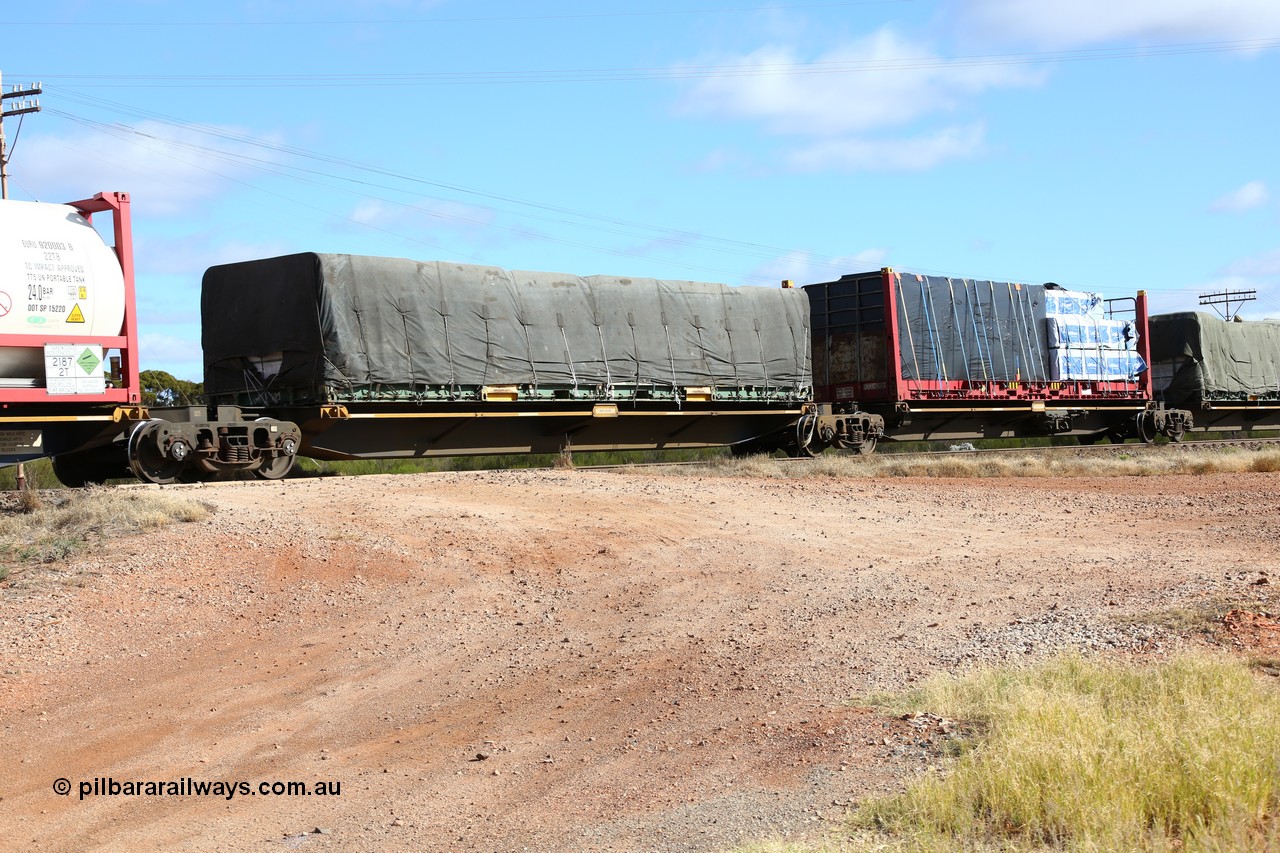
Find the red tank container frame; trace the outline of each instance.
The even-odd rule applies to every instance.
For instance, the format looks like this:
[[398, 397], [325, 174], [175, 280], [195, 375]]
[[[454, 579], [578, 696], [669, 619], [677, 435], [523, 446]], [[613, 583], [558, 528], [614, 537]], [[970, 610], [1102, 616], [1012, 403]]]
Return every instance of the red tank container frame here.
[[[128, 193], [97, 193], [93, 198], [67, 203], [91, 222], [94, 214], [111, 212], [113, 221], [114, 252], [120, 264], [123, 276], [125, 308], [121, 330], [115, 335], [76, 335], [0, 334], [0, 347], [42, 347], [49, 344], [97, 345], [102, 347], [104, 359], [113, 367], [109, 385], [101, 394], [50, 395], [46, 388], [0, 388], [0, 406], [8, 408], [9, 404], [54, 404], [65, 407], [67, 403], [88, 404], [113, 403], [137, 407], [141, 402], [138, 357], [138, 341], [135, 308], [135, 293], [130, 201]], [[118, 359], [118, 369], [111, 359]]]

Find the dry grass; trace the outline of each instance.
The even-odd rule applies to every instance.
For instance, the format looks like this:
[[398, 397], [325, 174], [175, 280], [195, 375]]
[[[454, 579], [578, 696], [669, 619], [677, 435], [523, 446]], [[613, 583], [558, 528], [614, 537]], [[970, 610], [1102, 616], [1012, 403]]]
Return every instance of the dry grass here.
[[834, 849], [857, 851], [1239, 851], [1280, 849], [1280, 690], [1273, 679], [1254, 675], [1245, 662], [1199, 652], [1152, 665], [1090, 660], [1072, 654], [1033, 667], [993, 669], [962, 677], [939, 677], [892, 705], [895, 710], [922, 710], [969, 722], [982, 734], [962, 744], [958, 756], [941, 771], [925, 774], [900, 795], [863, 804], [844, 836], [826, 846], [769, 846], [746, 848], [779, 853]]
[[209, 516], [209, 505], [179, 494], [151, 490], [101, 488], [101, 489], [44, 491], [34, 505], [20, 496], [8, 495], [0, 508], [0, 580], [4, 580], [14, 569], [57, 562], [97, 541], [177, 522], [197, 521]]
[[1239, 661], [1198, 654], [1146, 666], [1068, 656], [1025, 670], [993, 670], [969, 677], [936, 679], [912, 699], [944, 715], [982, 723], [989, 732], [959, 759], [947, 775], [925, 778], [899, 797], [866, 806], [857, 819], [863, 827], [942, 840], [1022, 842], [1029, 848], [1052, 846], [1071, 850], [1258, 849], [1280, 840], [1276, 814], [1280, 798], [1280, 691], [1257, 678]]
[[1180, 450], [1140, 449], [1112, 454], [1061, 451], [996, 454], [955, 453], [930, 456], [895, 456], [887, 454], [864, 457], [826, 454], [806, 463], [794, 463], [762, 456], [716, 461], [703, 465], [649, 469], [666, 475], [711, 475], [760, 478], [827, 477], [837, 478], [860, 477], [885, 478], [900, 477], [971, 478], [1193, 475], [1197, 474], [1269, 472], [1280, 471], [1280, 450], [1228, 450]]

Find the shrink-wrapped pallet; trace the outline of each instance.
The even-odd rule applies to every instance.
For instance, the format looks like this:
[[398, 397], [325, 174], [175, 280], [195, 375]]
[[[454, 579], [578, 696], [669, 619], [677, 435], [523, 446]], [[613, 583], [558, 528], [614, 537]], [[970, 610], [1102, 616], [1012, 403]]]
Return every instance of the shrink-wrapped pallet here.
[[1131, 321], [1106, 318], [1102, 298], [1097, 294], [1045, 287], [1042, 306], [1045, 319], [1048, 375], [1051, 381], [1132, 381], [1145, 367], [1136, 350], [1137, 337]]

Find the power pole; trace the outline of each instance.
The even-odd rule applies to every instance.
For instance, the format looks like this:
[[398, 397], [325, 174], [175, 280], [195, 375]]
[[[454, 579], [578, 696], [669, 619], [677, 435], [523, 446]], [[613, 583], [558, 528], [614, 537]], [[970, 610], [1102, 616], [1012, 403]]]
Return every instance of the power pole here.
[[[39, 100], [26, 100], [42, 93], [41, 83], [25, 88], [15, 85], [10, 92], [3, 92], [3, 76], [0, 72], [0, 199], [7, 199], [7, 175], [8, 153], [3, 127], [3, 118], [40, 111]], [[15, 484], [17, 490], [22, 491], [27, 487], [24, 464], [19, 462], [16, 469]], [[12, 106], [6, 106], [5, 102], [21, 98]]]
[[[23, 88], [15, 84], [10, 92], [3, 91], [3, 77], [0, 73], [0, 199], [7, 199], [7, 174], [8, 154], [3, 127], [3, 118], [37, 112], [41, 109], [38, 99], [33, 98], [43, 92], [41, 83]], [[12, 106], [5, 105], [5, 101], [9, 101], [21, 98]]]
[[[1200, 295], [1200, 305], [1211, 305], [1226, 321], [1239, 320], [1239, 311], [1246, 302], [1256, 300], [1256, 290], [1238, 290], [1236, 291], [1222, 291]], [[1232, 303], [1236, 303], [1234, 315], [1232, 309]], [[1225, 311], [1217, 306], [1225, 306]]]

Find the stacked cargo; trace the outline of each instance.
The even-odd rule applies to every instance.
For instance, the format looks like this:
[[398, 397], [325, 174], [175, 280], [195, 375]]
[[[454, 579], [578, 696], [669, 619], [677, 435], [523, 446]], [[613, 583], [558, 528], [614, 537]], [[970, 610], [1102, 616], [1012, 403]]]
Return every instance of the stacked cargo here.
[[904, 379], [940, 382], [1132, 381], [1145, 367], [1136, 349], [1137, 337], [1130, 322], [1106, 318], [1102, 298], [1096, 294], [1066, 290], [1054, 285], [1031, 285], [920, 275], [900, 275], [898, 291], [899, 339]]
[[1064, 290], [1046, 286], [1043, 290], [1043, 310], [1046, 333], [1049, 380], [1054, 381], [1132, 381], [1145, 367], [1136, 350], [1137, 341], [1132, 322], [1107, 318], [1104, 314], [1103, 301], [1097, 294]]

